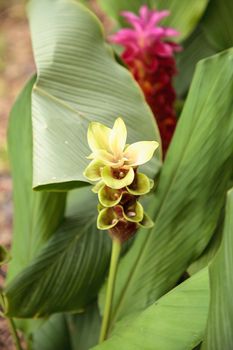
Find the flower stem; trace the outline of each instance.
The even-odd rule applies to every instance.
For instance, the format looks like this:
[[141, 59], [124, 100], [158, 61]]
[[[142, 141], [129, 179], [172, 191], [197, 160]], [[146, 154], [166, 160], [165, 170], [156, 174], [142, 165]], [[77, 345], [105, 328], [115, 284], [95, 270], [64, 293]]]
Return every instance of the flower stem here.
[[9, 327], [11, 334], [15, 344], [17, 350], [22, 350], [21, 343], [20, 345], [20, 340], [18, 336], [15, 324], [12, 318], [6, 318], [8, 319]]
[[99, 343], [102, 343], [106, 338], [108, 332], [110, 316], [111, 314], [113, 296], [116, 277], [117, 267], [121, 249], [121, 243], [118, 239], [114, 238], [112, 240], [112, 249], [110, 267], [109, 277], [107, 287], [106, 298], [105, 302], [104, 313], [101, 328]]

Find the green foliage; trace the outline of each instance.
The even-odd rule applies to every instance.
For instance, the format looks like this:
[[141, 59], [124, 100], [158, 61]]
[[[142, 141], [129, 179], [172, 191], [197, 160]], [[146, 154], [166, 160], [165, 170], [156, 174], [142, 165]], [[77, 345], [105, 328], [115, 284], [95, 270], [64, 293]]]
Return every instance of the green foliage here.
[[233, 46], [233, 24], [232, 20], [233, 8], [233, 2], [230, 0], [223, 0], [225, 1], [217, 0], [211, 0], [208, 7], [202, 22], [203, 31], [212, 46], [218, 51], [226, 49]]
[[233, 188], [228, 194], [227, 199], [226, 214], [222, 245], [210, 266], [210, 283], [211, 297], [208, 324], [204, 344], [202, 347], [203, 350], [216, 350], [220, 349], [231, 350], [233, 347], [233, 336], [232, 332], [233, 318], [232, 291], [233, 281], [232, 271], [233, 267], [233, 256], [232, 252], [233, 242]]
[[10, 255], [8, 251], [4, 246], [0, 245], [0, 267], [5, 264], [9, 262], [8, 261], [10, 260]]
[[177, 54], [177, 63], [178, 73], [175, 79], [175, 87], [179, 96], [184, 95], [188, 91], [195, 69], [195, 67], [199, 60], [212, 55], [217, 51], [213, 48], [212, 48], [205, 35], [203, 32], [203, 28], [199, 24], [194, 32], [182, 43], [183, 50]]
[[224, 203], [225, 195], [232, 172], [233, 144], [233, 123], [232, 100], [233, 76], [233, 50], [229, 50], [199, 63], [189, 94], [161, 173], [159, 185], [147, 210], [150, 216], [155, 222], [155, 226], [147, 232], [138, 232], [133, 248], [121, 261], [116, 285], [115, 302], [112, 314], [112, 325], [118, 320], [130, 313], [141, 310], [172, 288], [190, 263], [196, 259], [203, 251], [207, 245], [217, 225], [219, 216]]
[[170, 11], [171, 15], [165, 19], [162, 23], [167, 26], [173, 27], [180, 31], [180, 37], [176, 40], [180, 41], [187, 37], [194, 29], [201, 17], [207, 5], [208, 0], [200, 0], [190, 1], [187, 7], [187, 0], [129, 0], [98, 0], [101, 6], [107, 14], [111, 16], [116, 20], [122, 25], [125, 26], [126, 23], [120, 14], [123, 11], [129, 11], [137, 13], [139, 9], [142, 5], [146, 5], [151, 8], [166, 9]]
[[[140, 90], [129, 72], [115, 61], [111, 48], [107, 46], [104, 40], [101, 26], [97, 19], [83, 6], [70, 0], [53, 1], [49, 0], [31, 0], [29, 8], [29, 15], [35, 59], [38, 72], [38, 76], [33, 89], [32, 100], [32, 110], [34, 142], [34, 178], [33, 183], [35, 188], [60, 188], [67, 189], [78, 186], [80, 181], [86, 181], [83, 174], [88, 162], [86, 158], [89, 153], [86, 137], [88, 124], [92, 119], [111, 126], [118, 115], [123, 117], [129, 131], [129, 143], [142, 140], [159, 140], [159, 134], [151, 112], [148, 107]], [[155, 159], [146, 171], [152, 178], [158, 170]], [[140, 131], [136, 125], [141, 124]]]
[[[233, 80], [233, 48], [198, 63], [188, 96], [161, 172], [157, 188], [146, 200], [146, 208], [156, 225], [148, 230], [138, 230], [136, 238], [123, 248], [125, 254], [120, 261], [107, 341], [96, 347], [99, 333], [105, 293], [105, 278], [109, 263], [111, 242], [106, 232], [96, 230], [97, 200], [83, 177], [89, 152], [86, 136], [88, 123], [93, 120], [111, 126], [116, 117], [121, 116], [127, 124], [129, 143], [144, 140], [160, 140], [157, 126], [140, 90], [129, 72], [117, 62], [111, 49], [105, 42], [102, 29], [96, 17], [76, 0], [30, 0], [29, 15], [37, 74], [27, 83], [11, 111], [8, 140], [14, 187], [14, 239], [7, 284], [3, 297], [7, 316], [23, 318], [17, 323], [26, 333], [32, 350], [51, 350], [126, 349], [191, 350], [203, 341], [202, 350], [231, 350], [233, 346], [232, 331], [233, 326], [231, 294], [232, 288], [232, 233], [233, 191], [228, 192], [226, 215], [223, 210], [233, 171], [233, 117], [232, 102]], [[171, 9], [171, 15], [163, 23], [181, 30], [184, 50], [177, 56], [180, 74], [175, 83], [180, 96], [186, 96], [196, 63], [203, 58], [232, 45], [232, 1], [200, 0], [191, 2], [188, 7], [186, 0], [147, 0], [148, 6]], [[143, 1], [124, 0], [112, 1], [99, 0], [104, 9], [123, 25], [119, 15], [120, 10], [138, 11]], [[152, 162], [142, 170], [153, 179], [158, 172], [161, 164], [161, 156], [158, 152]], [[138, 188], [127, 189], [135, 194], [148, 192], [151, 183], [138, 175]], [[100, 190], [99, 197], [108, 206], [113, 194]], [[180, 278], [187, 269], [192, 276], [180, 285]], [[6, 262], [7, 252], [0, 246], [0, 262]], [[95, 302], [99, 292], [99, 306]], [[209, 275], [207, 266], [211, 260]]]
[[126, 350], [138, 350], [143, 349], [152, 350], [191, 350], [200, 343], [203, 338], [204, 331], [207, 319], [209, 299], [209, 288], [208, 273], [205, 269], [183, 283], [161, 298], [154, 304], [149, 307], [141, 313], [137, 313], [123, 321], [119, 322], [112, 337], [101, 345], [94, 348], [100, 350], [115, 350], [119, 349]]
[[178, 70], [179, 73], [176, 79], [175, 85], [178, 93], [181, 96], [186, 93], [191, 82], [195, 68], [195, 66], [200, 59], [207, 57], [222, 50], [229, 48], [233, 46], [233, 24], [232, 20], [233, 8], [233, 2], [230, 0], [210, 0], [205, 12], [193, 33], [182, 43], [183, 51], [177, 54]]
[[33, 259], [29, 266], [20, 273], [6, 288], [6, 294], [8, 301], [7, 315], [17, 317], [40, 317], [49, 315], [52, 313], [64, 311], [74, 311], [84, 307], [88, 303], [95, 298], [97, 292], [104, 278], [108, 266], [111, 244], [110, 239], [106, 232], [99, 232], [96, 227], [96, 205], [95, 196], [90, 190], [90, 188], [76, 190], [72, 195], [70, 209], [76, 212], [75, 216], [67, 210], [65, 219], [58, 229], [44, 247], [35, 259]]
[[61, 350], [72, 350], [70, 342], [70, 336], [65, 316], [61, 314], [56, 314], [47, 320], [32, 333], [30, 341], [32, 350]]
[[88, 306], [84, 313], [73, 315], [67, 315], [67, 321], [70, 333], [72, 348], [74, 350], [88, 350], [97, 343], [99, 335], [100, 329], [101, 319], [99, 313], [97, 304]]
[[40, 193], [33, 192], [32, 187], [32, 132], [31, 109], [31, 91], [35, 80], [34, 76], [28, 83], [18, 98], [11, 112], [8, 133], [8, 146], [12, 172], [14, 189], [13, 197], [14, 201], [14, 239], [12, 253], [12, 259], [9, 265], [8, 281], [10, 280], [20, 272], [36, 255], [45, 242], [51, 237], [54, 231], [63, 219], [64, 211], [65, 207], [66, 193], [50, 193], [46, 192]]

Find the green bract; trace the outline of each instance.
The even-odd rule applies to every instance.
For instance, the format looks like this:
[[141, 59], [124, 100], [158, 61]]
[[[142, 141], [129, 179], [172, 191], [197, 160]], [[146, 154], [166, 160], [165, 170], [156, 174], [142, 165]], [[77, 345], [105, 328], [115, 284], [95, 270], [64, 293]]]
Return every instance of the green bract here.
[[98, 197], [101, 204], [106, 207], [112, 207], [118, 204], [120, 201], [122, 197], [123, 192], [119, 190], [113, 189], [107, 186], [102, 186], [98, 192]]
[[141, 173], [137, 173], [135, 176], [133, 183], [128, 186], [127, 187], [128, 192], [134, 195], [143, 195], [150, 192], [151, 188], [152, 188], [154, 183], [153, 180], [149, 179], [146, 175]]
[[[97, 225], [98, 229], [103, 230], [107, 230], [115, 226], [118, 222], [120, 218], [115, 209], [113, 208], [103, 208], [99, 213], [97, 220]], [[122, 214], [123, 216], [123, 208], [119, 206], [117, 208]]]
[[140, 203], [136, 201], [135, 203], [131, 204], [128, 207], [127, 205], [124, 211], [123, 210], [123, 215], [126, 220], [132, 222], [136, 222], [138, 223], [142, 221], [143, 219], [143, 213], [144, 213], [142, 205]]
[[[105, 184], [109, 187], [115, 189], [120, 189], [125, 187], [129, 185], [133, 182], [134, 178], [134, 171], [131, 167], [129, 170], [123, 171], [118, 171], [108, 166], [106, 166], [102, 169], [101, 174], [102, 178]], [[120, 178], [116, 178], [114, 175], [114, 172], [118, 174], [116, 175]]]
[[134, 143], [130, 145], [126, 144], [127, 130], [124, 122], [121, 118], [117, 118], [112, 129], [98, 122], [93, 122], [89, 124], [87, 135], [88, 143], [92, 152], [87, 158], [92, 160], [83, 173], [85, 177], [92, 181], [99, 181], [91, 190], [98, 195], [99, 202], [98, 207], [99, 214], [97, 220], [97, 227], [102, 230], [110, 230], [111, 237], [115, 237], [122, 242], [130, 238], [136, 231], [139, 226], [146, 227], [151, 227], [153, 223], [144, 213], [143, 207], [138, 201], [138, 197], [149, 192], [155, 183], [144, 174], [137, 171], [138, 166], [145, 163], [152, 158], [154, 151], [158, 147], [158, 143], [154, 141], [142, 141]]

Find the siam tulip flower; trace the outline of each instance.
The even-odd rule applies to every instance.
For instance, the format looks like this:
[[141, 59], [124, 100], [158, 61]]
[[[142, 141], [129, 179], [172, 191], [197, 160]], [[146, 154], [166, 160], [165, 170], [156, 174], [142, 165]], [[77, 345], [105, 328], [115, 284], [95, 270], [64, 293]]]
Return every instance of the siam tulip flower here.
[[141, 6], [138, 16], [128, 11], [122, 12], [122, 15], [133, 28], [122, 29], [114, 35], [110, 36], [110, 41], [123, 46], [124, 50], [122, 54], [122, 58], [143, 90], [145, 97], [153, 112], [157, 121], [160, 131], [163, 143], [163, 150], [166, 151], [172, 136], [176, 123], [175, 111], [173, 107], [176, 95], [172, 85], [172, 79], [176, 72], [176, 65], [174, 57], [174, 53], [180, 50], [180, 46], [169, 39], [180, 34], [172, 28], [158, 26], [158, 22], [169, 15], [169, 11], [163, 11], [149, 10], [147, 6]]
[[159, 144], [155, 141], [142, 141], [134, 143], [130, 145], [126, 144], [127, 132], [124, 121], [120, 118], [117, 118], [112, 129], [93, 121], [89, 126], [87, 136], [89, 146], [92, 152], [87, 158], [91, 160], [84, 172], [84, 176], [91, 181], [99, 181], [93, 188], [93, 192], [98, 194], [99, 203], [98, 207], [99, 213], [97, 220], [97, 226], [99, 229], [108, 230], [112, 236], [116, 236], [122, 242], [132, 236], [140, 226], [145, 227], [150, 227], [153, 223], [144, 211], [143, 207], [138, 201], [139, 197], [149, 192], [153, 186], [153, 180], [149, 179], [145, 174], [138, 172], [138, 166], [142, 165], [150, 160]]
[[88, 132], [88, 143], [92, 151], [92, 152], [87, 158], [92, 160], [88, 167], [86, 169], [84, 174], [90, 181], [96, 181], [102, 179], [104, 183], [112, 188], [118, 189], [130, 185], [134, 179], [134, 168], [149, 161], [152, 157], [154, 152], [159, 145], [157, 141], [142, 141], [134, 143], [130, 145], [126, 145], [127, 131], [124, 121], [119, 117], [115, 122], [113, 128], [111, 129], [97, 122], [93, 122], [89, 125]]
[[135, 234], [139, 227], [149, 228], [153, 226], [153, 222], [145, 212], [143, 207], [139, 201], [139, 197], [149, 192], [153, 186], [153, 180], [149, 179], [144, 173], [138, 173], [138, 166], [142, 165], [150, 160], [159, 144], [155, 141], [142, 141], [134, 143], [130, 145], [126, 144], [127, 134], [125, 123], [121, 118], [117, 118], [112, 129], [105, 126], [100, 123], [94, 122], [90, 123], [87, 134], [88, 143], [92, 152], [87, 158], [92, 160], [83, 173], [90, 181], [98, 181], [92, 191], [98, 195], [99, 202], [98, 207], [97, 227], [101, 230], [108, 230], [112, 240], [112, 252], [111, 256], [109, 277], [106, 294], [106, 298], [99, 341], [100, 344], [105, 340], [108, 332], [116, 274], [122, 244]]

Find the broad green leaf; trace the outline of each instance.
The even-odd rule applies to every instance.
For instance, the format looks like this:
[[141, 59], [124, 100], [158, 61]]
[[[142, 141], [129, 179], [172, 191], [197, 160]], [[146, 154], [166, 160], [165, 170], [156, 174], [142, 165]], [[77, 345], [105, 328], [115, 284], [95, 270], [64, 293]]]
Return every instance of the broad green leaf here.
[[184, 50], [177, 54], [177, 64], [179, 73], [175, 80], [175, 86], [179, 95], [183, 95], [187, 91], [193, 75], [196, 63], [201, 59], [233, 46], [233, 24], [232, 20], [233, 10], [233, 4], [232, 0], [210, 0], [204, 15], [201, 19], [195, 31], [182, 44]]
[[203, 14], [205, 10], [209, 0], [200, 0], [190, 1], [187, 5], [187, 0], [152, 0], [153, 5], [161, 10], [164, 9], [168, 9], [172, 14], [163, 21], [163, 25], [164, 25], [176, 28], [180, 32], [180, 36], [177, 38], [179, 42], [180, 41], [186, 38], [190, 35], [197, 25]]
[[211, 46], [203, 32], [202, 26], [198, 26], [195, 30], [182, 44], [183, 50], [176, 55], [177, 63], [177, 67], [178, 73], [175, 79], [174, 83], [176, 91], [179, 96], [183, 96], [188, 90], [194, 73], [196, 64], [202, 59], [212, 55], [217, 52]]
[[224, 227], [223, 240], [220, 248], [214, 260], [211, 264], [209, 269], [210, 277], [210, 307], [206, 335], [204, 343], [202, 347], [203, 350], [218, 350], [220, 349], [229, 350], [233, 349], [233, 308], [232, 299], [233, 277], [232, 271], [233, 269], [233, 189], [228, 192], [227, 201], [225, 222]]
[[98, 309], [97, 304], [93, 304], [88, 307], [83, 313], [71, 315], [67, 315], [66, 317], [69, 330], [72, 347], [73, 350], [87, 350], [96, 344], [97, 344], [100, 331], [101, 320]]
[[140, 0], [120, 0], [116, 1], [112, 0], [98, 0], [98, 2], [103, 10], [107, 13], [106, 14], [110, 16], [118, 22], [123, 26], [127, 25], [126, 24], [126, 23], [122, 17], [121, 14], [122, 11], [130, 11], [136, 13], [138, 13], [139, 10], [142, 5], [146, 5], [150, 7], [151, 0], [144, 0], [146, 1]]
[[162, 23], [164, 25], [176, 28], [180, 32], [180, 36], [176, 39], [180, 41], [187, 37], [194, 29], [201, 17], [204, 12], [208, 2], [208, 0], [200, 0], [190, 1], [188, 5], [186, 0], [135, 0], [130, 1], [126, 0], [99, 0], [100, 5], [104, 10], [108, 14], [117, 20], [123, 26], [127, 25], [126, 24], [120, 15], [121, 12], [126, 10], [137, 13], [139, 9], [142, 5], [146, 5], [151, 8], [157, 8], [158, 10], [162, 10], [166, 9], [170, 11], [170, 16], [165, 19]]
[[202, 26], [204, 33], [211, 44], [217, 51], [223, 50], [233, 46], [233, 23], [232, 19], [233, 15], [233, 0], [211, 0], [209, 3], [202, 22]]
[[111, 241], [106, 232], [97, 230], [96, 225], [97, 208], [96, 196], [91, 192], [90, 187], [79, 189], [73, 192], [68, 206], [65, 220], [44, 247], [38, 256], [32, 260], [31, 264], [20, 273], [7, 287], [5, 291], [8, 302], [7, 315], [17, 317], [43, 317], [57, 312], [68, 311], [73, 311], [81, 309], [89, 303], [95, 298], [104, 278], [108, 266], [111, 247]]
[[13, 180], [14, 218], [14, 227], [12, 255], [12, 259], [9, 265], [8, 280], [10, 280], [28, 265], [28, 264], [40, 250], [44, 243], [48, 240], [63, 218], [66, 195], [65, 193], [35, 193], [32, 189], [32, 136], [31, 113], [31, 91], [35, 80], [34, 76], [26, 85], [16, 102], [11, 112], [8, 133], [8, 146]]
[[[37, 80], [34, 86], [32, 97], [33, 131], [34, 135], [34, 188], [48, 187], [59, 188], [61, 185], [63, 189], [77, 186], [80, 181], [88, 181], [83, 177], [83, 172], [88, 163], [86, 157], [90, 152], [88, 147], [86, 134], [88, 125], [91, 120], [97, 121], [112, 127], [114, 121], [119, 115], [124, 119], [128, 128], [128, 143], [143, 140], [159, 140], [159, 133], [154, 119], [140, 89], [129, 72], [115, 61], [112, 50], [104, 41], [102, 28], [96, 17], [87, 9], [77, 2], [70, 0], [30, 0], [29, 5], [29, 15], [35, 60], [38, 72]], [[145, 167], [148, 175], [153, 177], [158, 170], [158, 158], [154, 157], [154, 161]]]
[[114, 304], [111, 321], [112, 325], [124, 316], [143, 309], [172, 288], [185, 270], [203, 251], [207, 245], [217, 225], [219, 216], [225, 200], [225, 194], [232, 172], [233, 146], [233, 117], [232, 102], [233, 80], [233, 49], [232, 49], [202, 61], [198, 64], [192, 85], [162, 170], [159, 183], [152, 202], [149, 207], [148, 213], [155, 222], [155, 226], [151, 230], [145, 231], [139, 230], [136, 239], [132, 248], [121, 261], [118, 271]]
[[200, 257], [191, 264], [187, 270], [188, 274], [192, 275], [196, 273], [205, 267], [208, 266], [215, 256], [215, 255], [218, 250], [221, 243], [223, 230], [224, 216], [224, 210], [222, 210], [219, 219], [217, 226], [207, 246], [203, 252]]
[[134, 315], [130, 318], [120, 322], [111, 338], [102, 344], [94, 348], [97, 350], [139, 350], [143, 349], [150, 350], [191, 350], [202, 341], [204, 334], [208, 314], [209, 298], [209, 290], [208, 271], [205, 269], [183, 283], [161, 298], [155, 303], [142, 312]]
[[31, 345], [30, 349], [33, 350], [74, 350], [71, 345], [69, 332], [67, 324], [65, 315], [61, 314], [56, 314], [51, 317], [47, 320], [45, 320], [43, 324], [37, 329], [32, 333], [30, 341]]

